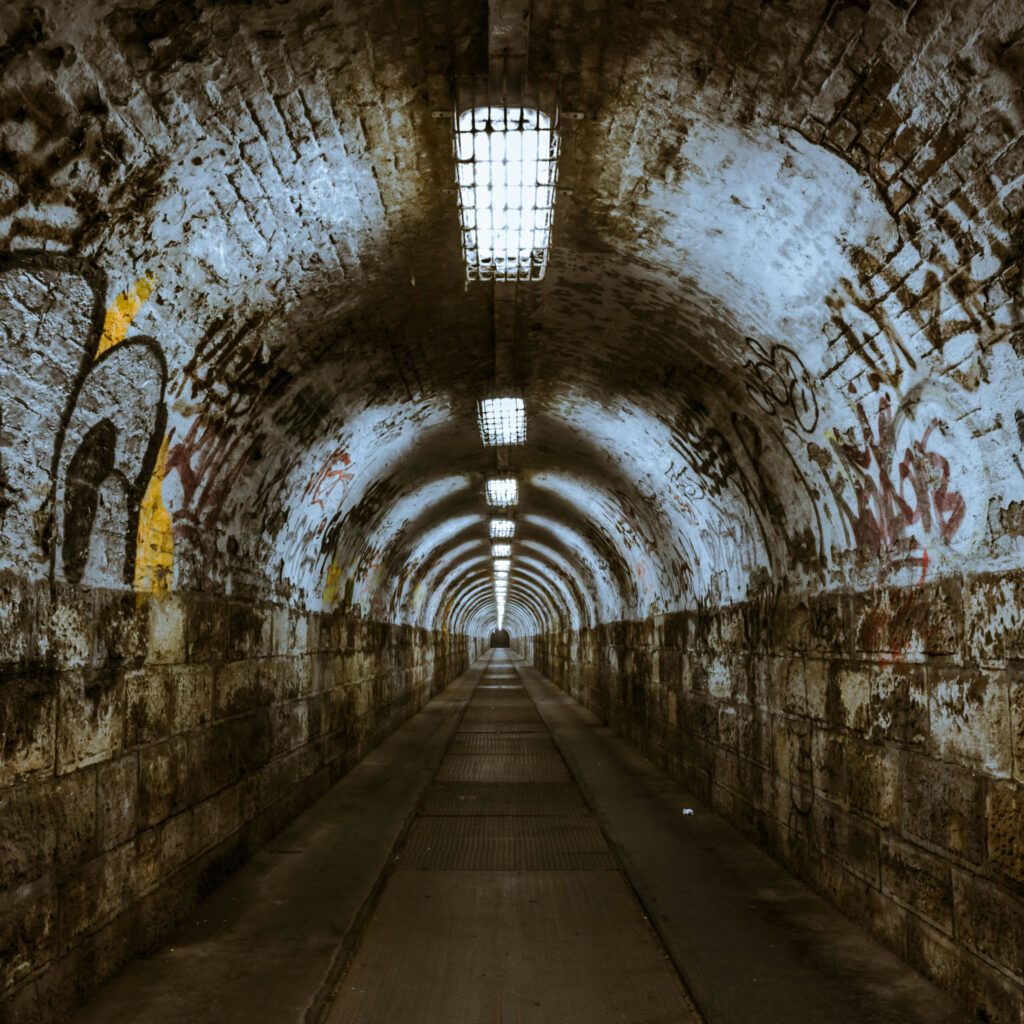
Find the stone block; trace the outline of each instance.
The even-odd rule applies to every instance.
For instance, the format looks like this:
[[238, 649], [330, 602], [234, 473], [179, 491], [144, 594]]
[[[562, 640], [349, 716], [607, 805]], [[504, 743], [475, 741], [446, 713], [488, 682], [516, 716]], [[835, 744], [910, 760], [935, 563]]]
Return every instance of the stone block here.
[[1024, 784], [1024, 673], [1019, 666], [1015, 666], [1008, 674], [1008, 687], [1010, 706], [1010, 718], [1011, 742], [1013, 749], [1013, 776], [1017, 782]]
[[964, 870], [954, 868], [952, 873], [954, 912], [958, 937], [963, 944], [988, 960], [1016, 973], [1020, 972], [1024, 959], [1024, 902], [1014, 897], [1003, 888]]
[[51, 779], [43, 782], [20, 785], [0, 791], [0, 892], [12, 889], [17, 885], [38, 878], [55, 864], [58, 839], [59, 812], [54, 790], [55, 782]]
[[1008, 658], [1020, 658], [1024, 652], [1024, 573], [1018, 571], [997, 576], [986, 575], [969, 578], [966, 585], [966, 651], [969, 659], [982, 665], [1000, 665]]
[[811, 734], [811, 749], [814, 785], [817, 792], [831, 802], [843, 805], [847, 803], [848, 783], [848, 770], [845, 737], [830, 730], [814, 727]]
[[11, 988], [54, 959], [56, 950], [58, 904], [56, 882], [51, 874], [43, 878], [5, 891], [0, 899], [0, 993], [7, 993]]
[[216, 667], [214, 679], [214, 713], [219, 718], [230, 717], [248, 712], [256, 708], [269, 706], [275, 700], [276, 690], [272, 667], [258, 659], [247, 659], [223, 664]]
[[96, 814], [97, 845], [100, 853], [126, 842], [134, 836], [137, 816], [138, 778], [138, 761], [134, 753], [100, 765], [96, 771], [97, 785]]
[[239, 773], [239, 758], [235, 725], [231, 722], [225, 722], [198, 730], [187, 736], [188, 762], [188, 771], [190, 782], [190, 802], [194, 803], [203, 800], [224, 787], [236, 781]]
[[848, 814], [844, 809], [831, 801], [819, 798], [814, 801], [812, 811], [816, 841], [823, 855], [842, 865], [845, 870], [853, 873], [876, 888], [880, 887], [880, 837], [878, 829], [870, 823], [856, 816]]
[[1008, 881], [1024, 888], [1024, 787], [1012, 781], [993, 780], [988, 785], [987, 816], [987, 846], [989, 862], [993, 871], [1005, 877]]
[[189, 809], [166, 820], [159, 829], [159, 866], [161, 878], [166, 878], [192, 856], [194, 842], [193, 837], [193, 815]]
[[111, 758], [121, 751], [124, 725], [124, 678], [120, 672], [110, 669], [68, 671], [62, 675], [60, 681], [60, 704], [57, 735], [57, 764], [59, 772], [64, 773]]
[[181, 597], [170, 595], [150, 598], [148, 604], [148, 653], [147, 660], [152, 664], [180, 664], [186, 660], [186, 609], [184, 601]]
[[56, 754], [57, 718], [59, 676], [40, 665], [25, 674], [9, 674], [0, 668], [0, 786], [8, 785], [21, 776], [32, 773], [50, 773], [54, 769]]
[[922, 975], [948, 991], [957, 991], [962, 954], [955, 941], [917, 915], [911, 914], [907, 916], [906, 933], [906, 958], [910, 965]]
[[188, 801], [189, 794], [188, 771], [188, 747], [183, 737], [178, 737], [139, 749], [138, 820], [139, 830], [145, 829], [167, 818], [181, 810]]
[[782, 666], [783, 676], [779, 693], [782, 702], [778, 705], [783, 710], [790, 714], [802, 717], [808, 715], [807, 687], [808, 689], [806, 660], [801, 657], [791, 657], [784, 660]]
[[262, 709], [234, 721], [233, 726], [235, 748], [237, 753], [240, 770], [244, 773], [255, 772], [268, 762], [273, 754], [273, 728], [269, 709]]
[[63, 889], [61, 902], [60, 931], [61, 952], [66, 951], [84, 935], [91, 934], [127, 908], [134, 895], [128, 880], [132, 878], [134, 845], [129, 843], [104, 853], [83, 865], [77, 874]]
[[883, 836], [881, 840], [881, 878], [883, 891], [918, 913], [946, 935], [953, 935], [953, 897], [949, 863], [919, 847], [890, 836]]
[[160, 883], [160, 828], [148, 828], [138, 833], [129, 845], [132, 851], [129, 885], [133, 898], [137, 900], [156, 889]]
[[226, 642], [223, 646], [221, 657], [225, 659], [238, 660], [264, 656], [270, 653], [271, 649], [270, 637], [271, 627], [261, 607], [250, 602], [231, 601], [226, 608]]
[[888, 664], [882, 666], [872, 677], [870, 738], [877, 741], [891, 740], [904, 745], [924, 747], [929, 737], [929, 698], [923, 666], [911, 664]]
[[125, 673], [125, 698], [126, 706], [125, 729], [125, 746], [129, 748], [166, 738], [171, 733], [171, 722], [174, 694], [169, 674], [160, 666], [151, 666]]
[[53, 603], [47, 629], [47, 643], [49, 656], [55, 668], [61, 670], [90, 668], [93, 664], [94, 616], [94, 600], [92, 591], [68, 587], [60, 587]]
[[900, 761], [898, 750], [892, 746], [871, 743], [859, 738], [850, 737], [846, 742], [847, 780], [847, 795], [851, 810], [872, 820], [887, 829], [895, 829], [899, 827], [902, 812]]
[[827, 687], [825, 717], [831, 726], [865, 734], [871, 726], [871, 692], [874, 667], [867, 662], [835, 661], [828, 663]]
[[809, 650], [813, 652], [838, 656], [847, 650], [849, 637], [844, 614], [845, 608], [844, 594], [836, 592], [829, 592], [815, 596], [809, 603], [809, 615], [808, 628]]
[[1004, 673], [974, 668], [951, 668], [929, 667], [931, 749], [942, 757], [997, 776], [1009, 777], [1013, 769], [1008, 679]]
[[94, 855], [97, 847], [97, 772], [94, 768], [74, 772], [54, 780], [53, 797], [56, 809], [57, 839], [56, 857], [58, 865], [73, 865]]
[[186, 604], [185, 629], [185, 639], [186, 659], [191, 663], [214, 661], [221, 662], [229, 648], [228, 608], [223, 598], [210, 595], [190, 595]]
[[93, 656], [93, 664], [97, 667], [112, 664], [130, 667], [139, 665], [146, 659], [149, 642], [148, 617], [150, 602], [138, 603], [135, 594], [115, 591], [97, 591], [95, 605], [96, 613]]
[[979, 863], [984, 859], [986, 843], [986, 824], [985, 779], [962, 767], [904, 751], [900, 758], [900, 775], [903, 798], [902, 831], [910, 839], [926, 843], [973, 863]]
[[173, 695], [170, 725], [172, 733], [185, 733], [201, 727], [212, 721], [214, 716], [214, 690], [215, 666], [199, 664], [168, 667], [165, 671]]

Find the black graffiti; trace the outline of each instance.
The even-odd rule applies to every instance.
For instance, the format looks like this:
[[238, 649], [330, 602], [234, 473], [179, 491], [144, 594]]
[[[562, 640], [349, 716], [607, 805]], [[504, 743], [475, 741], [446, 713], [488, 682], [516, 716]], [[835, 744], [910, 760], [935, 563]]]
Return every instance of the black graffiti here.
[[[11, 514], [2, 540], [9, 549], [38, 549], [49, 566], [50, 579], [78, 582], [129, 583], [133, 580], [140, 511], [166, 429], [166, 361], [158, 343], [148, 336], [135, 336], [96, 356], [103, 329], [107, 288], [106, 274], [86, 260], [44, 252], [0, 256], [0, 321], [8, 330], [8, 343], [0, 354], [0, 408], [9, 409], [17, 402], [21, 414], [16, 424], [8, 414], [3, 442], [24, 458], [6, 463], [8, 478], [0, 492]], [[38, 493], [43, 479], [46, 485], [41, 505], [28, 509], [20, 495]], [[40, 451], [39, 439], [52, 436], [49, 462], [29, 454]]]
[[746, 366], [753, 379], [746, 384], [748, 394], [755, 403], [768, 414], [774, 414], [780, 410], [787, 410], [804, 432], [813, 433], [818, 421], [819, 411], [810, 376], [798, 354], [791, 348], [777, 344], [768, 349], [749, 336], [747, 340], [754, 357], [746, 362]]

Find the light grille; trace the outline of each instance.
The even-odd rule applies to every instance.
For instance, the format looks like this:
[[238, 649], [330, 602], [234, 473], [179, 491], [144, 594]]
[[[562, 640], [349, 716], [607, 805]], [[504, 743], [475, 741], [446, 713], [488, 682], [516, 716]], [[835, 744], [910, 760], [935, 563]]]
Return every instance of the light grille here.
[[509, 507], [518, 504], [518, 491], [517, 482], [513, 477], [487, 480], [486, 498], [489, 505], [499, 507]]
[[490, 523], [490, 536], [492, 539], [496, 538], [509, 539], [514, 536], [515, 525], [513, 520], [507, 519], [492, 519]]
[[481, 438], [485, 446], [507, 446], [522, 445], [526, 438], [526, 421], [524, 400], [517, 397], [497, 397], [480, 400], [478, 404], [478, 420]]
[[560, 139], [546, 113], [525, 107], [481, 106], [455, 113], [455, 152], [463, 250], [468, 280], [542, 280], [549, 254]]

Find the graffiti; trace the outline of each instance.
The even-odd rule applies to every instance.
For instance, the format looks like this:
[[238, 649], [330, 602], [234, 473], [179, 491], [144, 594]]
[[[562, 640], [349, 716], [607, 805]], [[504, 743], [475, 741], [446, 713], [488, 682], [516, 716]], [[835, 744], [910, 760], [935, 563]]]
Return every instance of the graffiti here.
[[255, 312], [236, 325], [231, 312], [214, 319], [199, 340], [191, 358], [184, 367], [176, 394], [181, 397], [188, 386], [191, 398], [203, 395], [209, 423], [221, 430], [252, 411], [261, 399], [279, 397], [293, 378], [290, 372], [275, 365], [281, 350], [272, 350], [257, 336], [266, 319], [266, 314]]
[[328, 568], [322, 599], [324, 603], [328, 608], [332, 608], [336, 606], [341, 592], [341, 586], [342, 570], [335, 559]]
[[[905, 369], [916, 370], [918, 363], [907, 342], [915, 343], [921, 356], [932, 350], [941, 357], [951, 341], [963, 335], [984, 339], [985, 349], [1007, 336], [1009, 327], [999, 324], [987, 306], [986, 290], [981, 283], [938, 251], [926, 265], [912, 246], [900, 253], [900, 264], [918, 268], [911, 274], [884, 267], [862, 278], [863, 289], [844, 277], [835, 292], [826, 300], [836, 341], [842, 343], [842, 350], [824, 378], [839, 370], [852, 356], [866, 365], [872, 386], [884, 385], [899, 389]], [[982, 262], [997, 265], [1000, 255], [985, 241]], [[873, 262], [867, 254], [854, 252], [854, 258], [866, 263]], [[951, 225], [939, 223], [947, 231]], [[875, 281], [881, 289], [875, 292]]]
[[[319, 507], [322, 511], [326, 511], [325, 503], [340, 485], [341, 490], [336, 502], [332, 501], [333, 511], [340, 512], [343, 505], [348, 483], [354, 478], [354, 474], [348, 471], [351, 466], [350, 458], [344, 447], [338, 447], [328, 458], [323, 466], [311, 479], [302, 496], [304, 500], [308, 498], [310, 505]], [[327, 525], [328, 519], [322, 519], [315, 532], [321, 533]]]
[[172, 517], [174, 534], [193, 544], [198, 544], [204, 534], [209, 534], [222, 515], [224, 507], [250, 457], [261, 450], [262, 441], [258, 435], [246, 430], [223, 429], [198, 419], [193, 422], [184, 438], [174, 444], [174, 431], [171, 431], [165, 470], [167, 480], [173, 473], [177, 476], [181, 494]]
[[96, 350], [97, 357], [124, 340], [132, 322], [154, 290], [156, 285], [155, 276], [148, 274], [135, 283], [133, 287], [119, 294], [106, 312], [103, 331]]
[[[831, 454], [812, 445], [809, 452], [822, 468], [855, 548], [883, 555], [883, 576], [897, 568], [915, 566], [926, 572], [929, 558], [925, 544], [930, 538], [949, 546], [965, 521], [967, 506], [964, 496], [952, 486], [950, 460], [939, 450], [952, 433], [947, 421], [934, 415], [918, 426], [913, 417], [920, 392], [903, 401], [894, 415], [889, 395], [880, 395], [876, 423], [872, 424], [861, 400], [854, 405], [859, 429], [852, 428], [841, 435], [833, 430], [826, 435], [838, 465], [833, 474]], [[904, 439], [903, 432], [913, 424], [919, 427], [917, 435]]]
[[783, 345], [773, 345], [769, 351], [753, 338], [747, 337], [747, 342], [755, 358], [747, 360], [746, 367], [754, 379], [746, 385], [748, 394], [758, 407], [770, 415], [774, 415], [780, 410], [788, 410], [804, 433], [812, 433], [817, 425], [819, 412], [810, 377], [802, 361], [795, 351]]
[[171, 590], [173, 579], [173, 533], [172, 518], [163, 501], [162, 489], [165, 478], [170, 437], [166, 436], [160, 448], [152, 477], [143, 499], [140, 511], [134, 585], [138, 593], [164, 594]]
[[6, 462], [4, 545], [8, 557], [40, 566], [50, 579], [113, 586], [134, 582], [140, 512], [165, 433], [167, 366], [157, 341], [142, 334], [99, 350], [104, 333], [107, 282], [104, 273], [85, 260], [49, 253], [6, 254], [0, 261], [0, 320], [4, 325], [7, 343], [0, 352], [0, 406], [4, 411], [4, 443], [20, 457]]

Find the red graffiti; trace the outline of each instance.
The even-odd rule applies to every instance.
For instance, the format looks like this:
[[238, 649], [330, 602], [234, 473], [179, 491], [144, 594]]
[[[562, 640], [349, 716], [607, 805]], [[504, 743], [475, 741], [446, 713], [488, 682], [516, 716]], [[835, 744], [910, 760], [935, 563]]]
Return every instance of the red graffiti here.
[[196, 419], [183, 440], [170, 446], [167, 457], [167, 475], [178, 473], [183, 493], [182, 506], [173, 512], [173, 527], [175, 534], [196, 543], [202, 532], [210, 529], [220, 518], [223, 508], [235, 485], [237, 479], [258, 442], [251, 439], [244, 445], [244, 435], [221, 434], [214, 426], [201, 427], [201, 419]]
[[[937, 535], [947, 545], [957, 533], [966, 516], [966, 502], [960, 493], [950, 488], [950, 465], [948, 459], [932, 449], [933, 435], [942, 431], [942, 420], [932, 419], [920, 437], [898, 454], [896, 432], [889, 399], [883, 395], [879, 405], [877, 432], [873, 431], [861, 402], [856, 407], [862, 437], [860, 443], [853, 439], [852, 430], [845, 440], [833, 435], [830, 442], [841, 463], [856, 500], [856, 509], [843, 498], [842, 478], [828, 481], [841, 511], [850, 524], [857, 547], [867, 550], [884, 552], [891, 568], [916, 564], [926, 570], [927, 558], [923, 543], [924, 537]], [[922, 537], [915, 536], [915, 528], [919, 528]]]
[[[347, 483], [354, 478], [354, 474], [347, 471], [351, 464], [351, 459], [343, 447], [339, 447], [331, 455], [320, 470], [312, 477], [303, 494], [303, 498], [310, 498], [310, 505], [316, 505], [326, 511], [325, 502], [340, 485], [342, 489], [337, 501], [337, 510], [341, 509], [347, 488]], [[320, 526], [321, 531], [326, 524], [326, 520]]]

